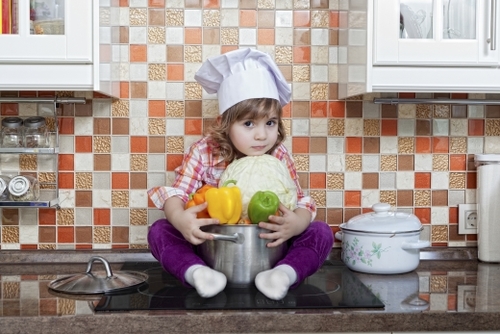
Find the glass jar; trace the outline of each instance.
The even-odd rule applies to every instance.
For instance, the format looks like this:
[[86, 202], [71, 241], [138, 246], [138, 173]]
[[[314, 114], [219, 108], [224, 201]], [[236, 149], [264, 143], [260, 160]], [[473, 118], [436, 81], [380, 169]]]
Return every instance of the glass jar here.
[[8, 185], [11, 179], [9, 176], [5, 175], [0, 175], [0, 201], [5, 201], [9, 199], [9, 196]]
[[25, 119], [23, 123], [24, 125], [24, 146], [28, 148], [41, 148], [48, 147], [48, 133], [46, 125], [46, 118], [39, 116], [34, 116]]
[[36, 178], [27, 175], [23, 176], [19, 175], [12, 178], [10, 181], [8, 186], [9, 196], [12, 201], [35, 201], [39, 199], [40, 195], [40, 187], [39, 182]]
[[21, 118], [17, 117], [5, 117], [2, 121], [2, 125], [0, 137], [0, 143], [1, 147], [6, 148], [12, 148], [23, 147], [23, 122]]

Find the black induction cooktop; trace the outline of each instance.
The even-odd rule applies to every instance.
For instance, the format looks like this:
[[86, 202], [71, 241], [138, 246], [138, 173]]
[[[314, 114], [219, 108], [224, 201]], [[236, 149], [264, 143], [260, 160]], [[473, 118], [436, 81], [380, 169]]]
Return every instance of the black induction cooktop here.
[[162, 269], [158, 262], [135, 262], [125, 263], [121, 270], [140, 271], [146, 272], [150, 278], [144, 283], [119, 294], [110, 294], [104, 295], [95, 307], [95, 312], [106, 312], [144, 310], [238, 310], [261, 309], [299, 309], [342, 308], [383, 308], [384, 304], [341, 262], [327, 260], [319, 271], [309, 277], [296, 288], [289, 291], [287, 295], [281, 300], [277, 301], [269, 299], [259, 292], [253, 284], [244, 287], [228, 285], [223, 291], [211, 298], [203, 298], [198, 295], [195, 289], [183, 286], [181, 282]]

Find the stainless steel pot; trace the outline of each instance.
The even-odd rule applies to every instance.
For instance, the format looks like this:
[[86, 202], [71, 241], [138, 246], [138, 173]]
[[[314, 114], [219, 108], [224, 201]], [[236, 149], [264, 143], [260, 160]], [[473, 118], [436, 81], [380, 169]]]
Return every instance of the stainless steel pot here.
[[270, 269], [280, 260], [286, 255], [287, 247], [286, 243], [271, 248], [266, 246], [269, 241], [259, 237], [259, 233], [264, 233], [269, 231], [254, 225], [238, 225], [211, 225], [202, 227], [203, 231], [210, 233], [214, 236], [214, 240], [207, 241], [197, 246], [197, 250], [201, 258], [205, 261], [207, 265], [216, 270], [225, 274], [230, 285], [247, 285], [252, 283], [259, 272]]

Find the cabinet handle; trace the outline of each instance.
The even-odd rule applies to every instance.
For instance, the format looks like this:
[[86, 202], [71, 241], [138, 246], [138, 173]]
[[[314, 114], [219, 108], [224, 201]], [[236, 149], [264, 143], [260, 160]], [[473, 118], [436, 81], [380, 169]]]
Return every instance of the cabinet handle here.
[[497, 20], [496, 9], [497, 1], [495, 0], [491, 0], [491, 13], [490, 34], [490, 41], [491, 45], [490, 46], [490, 50], [496, 50], [496, 43], [497, 23], [496, 18]]

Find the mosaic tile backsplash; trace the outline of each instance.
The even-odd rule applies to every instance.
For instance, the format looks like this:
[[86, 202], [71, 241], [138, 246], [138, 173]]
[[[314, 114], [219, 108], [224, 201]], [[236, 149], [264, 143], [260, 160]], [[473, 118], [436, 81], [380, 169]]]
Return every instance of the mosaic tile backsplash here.
[[[406, 105], [381, 105], [372, 103], [374, 97], [431, 97], [468, 99], [500, 98], [498, 96], [475, 94], [383, 94], [361, 95], [345, 100], [338, 100], [337, 59], [340, 1], [329, 0], [120, 0], [122, 27], [111, 37], [118, 41], [125, 64], [122, 68], [121, 98], [113, 99], [91, 92], [1, 92], [0, 96], [54, 96], [59, 94], [87, 98], [86, 105], [65, 105], [58, 109], [60, 148], [58, 172], [49, 173], [36, 155], [21, 156], [16, 163], [20, 172], [48, 173], [48, 178], [58, 176], [61, 209], [2, 209], [0, 249], [20, 250], [53, 249], [62, 250], [85, 249], [147, 249], [147, 227], [164, 215], [148, 201], [146, 190], [153, 186], [171, 183], [174, 169], [180, 163], [184, 150], [202, 135], [204, 129], [218, 113], [215, 97], [206, 94], [194, 80], [194, 73], [207, 57], [245, 46], [255, 47], [272, 55], [293, 88], [293, 100], [285, 109], [285, 122], [288, 134], [287, 144], [293, 154], [299, 173], [302, 187], [314, 197], [319, 207], [317, 219], [324, 220], [336, 231], [341, 223], [368, 210], [376, 202], [386, 202], [399, 209], [417, 215], [423, 224], [422, 239], [430, 240], [433, 246], [457, 247], [476, 246], [476, 235], [458, 235], [458, 203], [475, 203], [476, 175], [473, 159], [475, 153], [500, 153], [500, 106], [410, 104]], [[27, 103], [12, 104], [2, 103], [0, 115], [31, 115], [32, 109]], [[13, 164], [0, 157], [0, 170]]]

